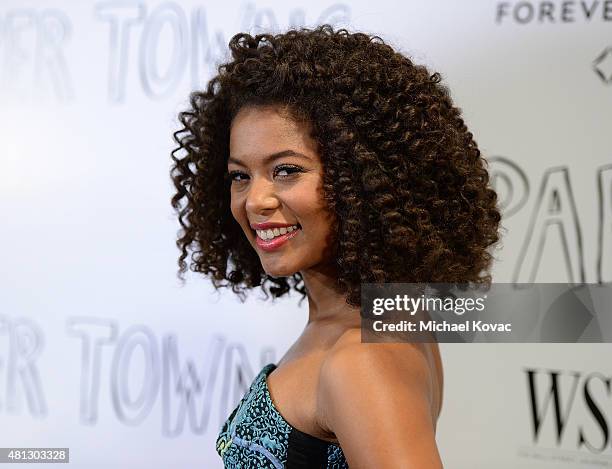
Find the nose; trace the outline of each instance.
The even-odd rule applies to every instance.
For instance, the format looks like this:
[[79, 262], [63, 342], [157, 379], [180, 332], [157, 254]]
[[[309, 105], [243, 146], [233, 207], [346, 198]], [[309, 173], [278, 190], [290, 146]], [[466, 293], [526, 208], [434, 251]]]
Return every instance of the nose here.
[[246, 211], [253, 213], [265, 213], [266, 211], [275, 210], [279, 205], [279, 200], [275, 191], [274, 184], [264, 178], [253, 178], [249, 188], [246, 200]]

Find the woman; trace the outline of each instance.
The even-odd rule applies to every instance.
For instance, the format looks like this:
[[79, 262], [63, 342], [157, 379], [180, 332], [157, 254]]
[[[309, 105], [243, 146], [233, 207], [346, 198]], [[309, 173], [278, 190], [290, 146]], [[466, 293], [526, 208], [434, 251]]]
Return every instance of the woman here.
[[395, 51], [380, 38], [323, 25], [314, 29], [303, 28], [276, 35], [236, 34], [229, 43], [233, 60], [220, 66], [205, 91], [192, 92], [190, 109], [179, 114], [183, 128], [174, 135], [179, 146], [173, 153], [172, 178], [177, 191], [172, 200], [181, 222], [179, 277], [188, 269], [186, 260], [191, 250], [190, 269], [210, 276], [215, 287], [228, 286], [243, 299], [246, 291], [258, 286], [276, 299], [296, 289], [308, 300], [309, 318], [305, 329], [277, 364], [270, 363], [262, 369], [223, 426], [217, 440], [217, 450], [228, 468], [326, 467], [331, 468], [442, 468], [434, 434], [442, 403], [442, 367], [437, 344], [360, 343], [360, 287], [362, 282], [490, 282], [490, 275], [483, 275], [493, 259], [486, 249], [498, 240], [499, 214], [483, 158], [439, 77]]

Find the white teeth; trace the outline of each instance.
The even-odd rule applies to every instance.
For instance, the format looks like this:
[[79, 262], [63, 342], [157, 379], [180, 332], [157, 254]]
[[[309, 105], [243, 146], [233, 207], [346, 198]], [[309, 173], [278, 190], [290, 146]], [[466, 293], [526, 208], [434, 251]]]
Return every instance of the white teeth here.
[[264, 240], [268, 240], [273, 238], [284, 234], [289, 233], [299, 228], [297, 225], [291, 225], [293, 226], [263, 230], [256, 230], [257, 235]]

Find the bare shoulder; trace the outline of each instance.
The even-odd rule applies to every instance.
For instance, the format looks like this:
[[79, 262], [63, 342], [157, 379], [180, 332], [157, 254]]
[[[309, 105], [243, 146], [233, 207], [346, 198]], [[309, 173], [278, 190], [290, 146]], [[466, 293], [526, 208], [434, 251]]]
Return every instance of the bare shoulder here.
[[[346, 387], [347, 383], [358, 384], [364, 379], [363, 385], [375, 387], [377, 382], [382, 386], [409, 384], [413, 388], [419, 388], [434, 400], [434, 395], [440, 386], [441, 368], [436, 345], [435, 354], [429, 344], [407, 343], [362, 343], [360, 329], [348, 329], [339, 339], [326, 355], [321, 364], [320, 383], [325, 385], [328, 392], [330, 386]], [[379, 380], [372, 383], [373, 378]]]
[[360, 330], [351, 330], [346, 332], [329, 351], [322, 362], [318, 381], [317, 400], [319, 418], [323, 425], [336, 435], [351, 468], [370, 467], [414, 467], [437, 468], [442, 467], [435, 441], [435, 422], [437, 415], [435, 399], [438, 385], [437, 372], [426, 344], [394, 343], [361, 343]]

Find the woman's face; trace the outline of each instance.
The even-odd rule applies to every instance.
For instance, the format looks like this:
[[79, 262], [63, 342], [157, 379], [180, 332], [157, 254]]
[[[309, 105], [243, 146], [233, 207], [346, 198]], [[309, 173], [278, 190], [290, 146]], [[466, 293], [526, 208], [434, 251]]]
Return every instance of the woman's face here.
[[[228, 163], [228, 171], [231, 177], [231, 210], [234, 217], [241, 226], [247, 238], [258, 254], [265, 272], [272, 276], [283, 277], [330, 262], [332, 257], [330, 249], [333, 238], [335, 216], [326, 208], [323, 197], [323, 169], [315, 141], [308, 134], [308, 127], [287, 117], [274, 107], [250, 106], [241, 109], [232, 122], [230, 134], [230, 153]], [[277, 224], [278, 228], [266, 227], [267, 223]]]

